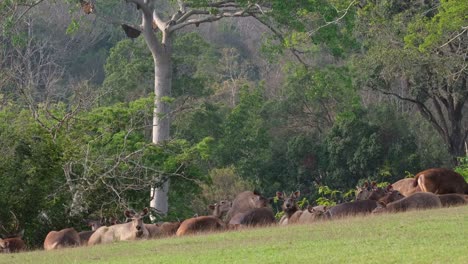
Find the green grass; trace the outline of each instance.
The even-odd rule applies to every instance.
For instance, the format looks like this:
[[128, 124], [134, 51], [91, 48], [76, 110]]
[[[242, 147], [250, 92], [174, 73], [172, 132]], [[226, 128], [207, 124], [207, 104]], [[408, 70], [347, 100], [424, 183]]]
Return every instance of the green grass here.
[[38, 251], [15, 254], [0, 254], [0, 263], [143, 263], [318, 263], [468, 263], [468, 206], [452, 208], [364, 217], [306, 225], [263, 228], [213, 234], [200, 235], [181, 238], [176, 237], [163, 239], [133, 242], [122, 242], [106, 245], [58, 250], [52, 252]]

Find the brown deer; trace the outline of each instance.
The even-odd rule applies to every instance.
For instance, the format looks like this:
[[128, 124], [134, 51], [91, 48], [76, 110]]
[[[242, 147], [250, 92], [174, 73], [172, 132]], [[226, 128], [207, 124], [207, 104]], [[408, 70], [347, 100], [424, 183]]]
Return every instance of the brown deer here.
[[74, 247], [79, 246], [81, 245], [81, 241], [77, 231], [73, 228], [67, 228], [57, 231], [50, 231], [47, 235], [44, 241], [43, 245], [45, 250], [50, 250], [63, 248], [68, 247]]
[[418, 173], [414, 178], [413, 187], [419, 186], [423, 192], [430, 192], [436, 194], [459, 193], [464, 194], [468, 194], [468, 185], [464, 178], [459, 174], [452, 170], [443, 168], [432, 168]]
[[[327, 210], [327, 206], [316, 206], [308, 205], [307, 210], [303, 210], [301, 214], [295, 214], [290, 218], [291, 223], [297, 223], [302, 224], [313, 223], [315, 222], [329, 219], [329, 215], [325, 213], [328, 211]], [[297, 220], [293, 218], [297, 217]]]
[[391, 184], [384, 188], [380, 187], [379, 188], [375, 182], [371, 183], [373, 184], [368, 188], [365, 188], [367, 181], [363, 187], [358, 187], [356, 198], [356, 200], [371, 200], [378, 201], [392, 191], [395, 190], [393, 185]]
[[464, 195], [452, 193], [451, 194], [447, 194], [439, 195], [438, 196], [441, 202], [443, 207], [449, 207], [463, 205], [467, 204], [467, 202]]
[[276, 219], [274, 213], [272, 209], [268, 207], [262, 207], [260, 208], [255, 208], [251, 209], [246, 212], [236, 214], [228, 223], [230, 228], [234, 229], [244, 227], [264, 226], [276, 224]]
[[78, 234], [80, 238], [81, 245], [85, 246], [86, 244], [87, 246], [88, 241], [91, 236], [97, 229], [103, 225], [104, 225], [104, 219], [98, 220], [92, 220], [86, 219], [88, 220], [84, 220], [88, 227], [92, 228], [91, 229], [90, 231], [82, 231], [78, 233]]
[[162, 222], [164, 223], [148, 224], [144, 224], [147, 229], [149, 233], [149, 238], [153, 239], [154, 238], [159, 238], [171, 236], [175, 235], [177, 231], [181, 224], [181, 222]]
[[358, 201], [343, 203], [332, 207], [326, 211], [327, 217], [331, 219], [336, 219], [350, 216], [370, 214], [378, 205], [377, 201], [373, 200], [358, 200]]
[[413, 185], [414, 181], [414, 178], [404, 178], [392, 184], [394, 190], [396, 190], [406, 197], [417, 192], [421, 192], [421, 188], [418, 186], [414, 187]]
[[165, 222], [160, 225], [160, 229], [162, 234], [162, 236], [170, 236], [175, 235], [177, 231], [181, 224], [181, 222]]
[[259, 208], [268, 206], [269, 200], [256, 191], [252, 192], [248, 190], [237, 195], [236, 198], [232, 202], [232, 207], [228, 212], [226, 216], [226, 222], [229, 223], [230, 219], [235, 215], [239, 213], [243, 213], [248, 211], [254, 208]]
[[281, 192], [276, 192], [276, 196], [278, 200], [283, 201], [282, 207], [284, 214], [280, 220], [279, 223], [281, 225], [286, 225], [288, 224], [290, 219], [296, 212], [300, 211], [301, 212], [296, 215], [295, 220], [298, 216], [297, 215], [301, 214], [302, 212], [299, 208], [296, 202], [300, 195], [300, 191], [292, 192], [289, 198], [285, 193]]
[[212, 216], [201, 216], [188, 219], [182, 222], [176, 233], [177, 236], [199, 233], [204, 232], [224, 230], [226, 228], [226, 224], [220, 218], [231, 209], [231, 202], [223, 200], [213, 205], [209, 205], [209, 207], [212, 211]]
[[391, 189], [389, 189], [389, 191], [382, 197], [380, 197], [376, 200], [380, 203], [388, 204], [402, 199], [405, 198], [399, 191]]
[[22, 251], [26, 249], [26, 246], [22, 238], [24, 231], [25, 230], [23, 230], [18, 233], [14, 235], [12, 235], [8, 237], [0, 238], [0, 253], [14, 253]]
[[22, 251], [26, 250], [26, 246], [24, 240], [23, 242], [22, 238], [24, 234], [24, 229], [20, 231], [19, 228], [19, 222], [16, 216], [13, 212], [10, 211], [13, 216], [14, 222], [14, 226], [13, 231], [7, 231], [3, 224], [0, 224], [0, 228], [2, 229], [4, 233], [0, 239], [0, 253], [13, 253]]
[[111, 243], [115, 241], [130, 240], [145, 239], [149, 237], [149, 233], [145, 226], [143, 222], [143, 218], [148, 215], [149, 212], [147, 208], [144, 208], [139, 214], [132, 210], [127, 210], [123, 213], [127, 218], [132, 220], [129, 222], [115, 225], [107, 227], [108, 226], [103, 226], [97, 229], [91, 236], [88, 241], [88, 245], [92, 245], [101, 244]]
[[356, 200], [367, 200], [371, 193], [372, 192], [378, 189], [377, 185], [375, 181], [370, 184], [366, 181], [367, 182], [364, 182], [363, 186], [357, 186], [356, 195]]
[[421, 210], [423, 209], [438, 208], [442, 207], [441, 201], [438, 196], [432, 193], [420, 192], [421, 193], [416, 193], [402, 199], [386, 204], [383, 202], [380, 203], [378, 207], [374, 209], [373, 213], [392, 212], [404, 212], [410, 210], [417, 210], [417, 209]]

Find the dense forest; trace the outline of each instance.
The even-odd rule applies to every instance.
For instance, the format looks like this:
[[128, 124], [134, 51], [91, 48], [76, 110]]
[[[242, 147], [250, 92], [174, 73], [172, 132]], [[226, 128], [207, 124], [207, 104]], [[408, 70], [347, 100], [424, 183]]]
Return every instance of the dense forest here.
[[5, 231], [12, 230], [17, 222], [25, 231], [25, 239], [31, 246], [40, 245], [48, 231], [72, 226], [85, 228], [82, 219], [121, 217], [125, 208], [139, 209], [150, 205], [152, 187], [166, 188], [169, 199], [167, 215], [153, 212], [154, 220], [187, 218], [196, 213], [205, 214], [207, 204], [224, 198], [232, 199], [237, 192], [255, 189], [270, 197], [277, 191], [299, 191], [310, 203], [337, 202], [353, 198], [355, 186], [367, 180], [390, 183], [431, 167], [453, 167], [467, 178], [468, 94], [468, 2], [459, 0], [435, 0], [415, 1], [393, 0], [374, 1], [340, 0], [197, 1], [141, 0], [116, 1], [104, 0], [59, 1], [41, 0], [5, 0], [0, 3], [0, 133], [2, 158], [0, 162], [0, 223]]

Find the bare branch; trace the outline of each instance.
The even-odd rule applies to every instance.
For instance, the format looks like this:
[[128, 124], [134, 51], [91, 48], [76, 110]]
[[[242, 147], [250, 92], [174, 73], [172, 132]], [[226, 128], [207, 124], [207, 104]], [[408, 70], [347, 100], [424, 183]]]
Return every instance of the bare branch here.
[[[251, 16], [264, 25], [280, 39], [282, 43], [285, 43], [285, 40], [281, 33], [271, 25], [264, 21], [254, 14], [251, 14]], [[299, 55], [298, 53], [300, 53], [299, 51], [293, 48], [288, 49], [291, 51], [291, 52], [296, 58], [304, 67], [308, 68], [308, 66], [302, 59]]]
[[[314, 30], [308, 32], [308, 36], [312, 36], [315, 33], [319, 31], [319, 30], [332, 24], [336, 24], [342, 19], [346, 16], [349, 10], [356, 2], [356, 0], [353, 0], [344, 11], [340, 11], [344, 13], [341, 16], [336, 19], [332, 21], [325, 21], [325, 24], [321, 26]], [[338, 13], [340, 12], [338, 11], [337, 11]]]
[[468, 31], [468, 26], [464, 26], [463, 28], [462, 26], [462, 31], [458, 34], [454, 36], [454, 37], [450, 39], [445, 43], [438, 48], [442, 48], [450, 43], [457, 38], [463, 34]]

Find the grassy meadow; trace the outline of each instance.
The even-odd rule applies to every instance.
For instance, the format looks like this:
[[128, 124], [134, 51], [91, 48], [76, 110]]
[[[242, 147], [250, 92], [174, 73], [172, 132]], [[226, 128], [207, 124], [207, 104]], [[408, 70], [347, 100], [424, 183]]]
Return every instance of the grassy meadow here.
[[351, 218], [336, 221], [294, 226], [261, 228], [193, 236], [180, 238], [176, 237], [162, 239], [133, 242], [119, 242], [114, 244], [58, 250], [51, 252], [37, 251], [15, 254], [0, 254], [0, 263], [32, 263], [36, 264], [65, 263], [444, 263], [468, 263], [468, 206], [424, 211]]

